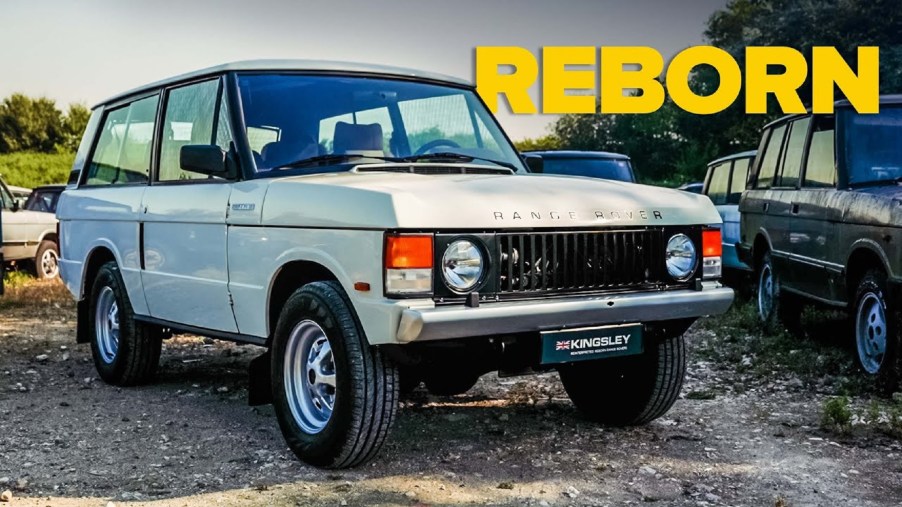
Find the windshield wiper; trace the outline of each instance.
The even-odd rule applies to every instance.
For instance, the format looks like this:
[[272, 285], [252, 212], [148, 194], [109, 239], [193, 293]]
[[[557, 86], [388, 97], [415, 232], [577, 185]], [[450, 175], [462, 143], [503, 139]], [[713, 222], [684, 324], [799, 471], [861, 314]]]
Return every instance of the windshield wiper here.
[[513, 164], [509, 162], [482, 157], [451, 152], [441, 152], [437, 153], [433, 153], [417, 155], [413, 155], [399, 159], [399, 161], [412, 162], [420, 160], [459, 160], [470, 161], [477, 160], [492, 163], [510, 169], [515, 172], [518, 172], [518, 168]]
[[273, 169], [279, 170], [305, 167], [313, 165], [332, 164], [336, 164], [349, 161], [353, 159], [362, 158], [366, 158], [382, 160], [392, 162], [405, 161], [401, 159], [376, 155], [349, 154], [327, 154], [301, 159], [285, 164], [281, 164]]

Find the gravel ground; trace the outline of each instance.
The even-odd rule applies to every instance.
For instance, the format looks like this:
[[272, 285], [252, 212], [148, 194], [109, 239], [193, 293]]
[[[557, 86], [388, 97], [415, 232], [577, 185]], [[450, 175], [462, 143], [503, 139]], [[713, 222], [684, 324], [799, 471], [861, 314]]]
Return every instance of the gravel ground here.
[[[680, 399], [668, 415], [642, 428], [606, 429], [582, 420], [565, 396], [556, 375], [501, 379], [489, 374], [467, 395], [441, 399], [417, 390], [402, 406], [392, 436], [375, 463], [352, 471], [326, 472], [300, 464], [285, 447], [270, 407], [247, 407], [247, 365], [262, 349], [191, 337], [178, 337], [165, 343], [159, 379], [151, 386], [123, 389], [107, 386], [97, 379], [87, 346], [74, 344], [74, 308], [61, 286], [33, 283], [31, 288], [9, 296], [18, 302], [0, 306], [0, 491], [9, 490], [15, 506], [136, 504], [141, 505], [620, 505], [639, 504], [713, 506], [902, 505], [902, 443], [875, 431], [838, 435], [820, 430], [820, 410], [829, 393], [787, 376], [753, 376], [729, 365], [691, 359], [684, 393], [717, 393]], [[690, 346], [713, 336], [696, 325], [687, 336]]]

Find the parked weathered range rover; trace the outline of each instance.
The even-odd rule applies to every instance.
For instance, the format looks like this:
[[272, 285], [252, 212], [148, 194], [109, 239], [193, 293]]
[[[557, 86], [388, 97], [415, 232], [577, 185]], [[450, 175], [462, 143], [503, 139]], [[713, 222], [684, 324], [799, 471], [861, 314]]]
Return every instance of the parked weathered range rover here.
[[858, 361], [865, 372], [876, 375], [891, 389], [899, 379], [899, 299], [902, 282], [902, 173], [902, 96], [883, 96], [879, 115], [860, 115], [845, 101], [837, 102], [835, 115], [792, 115], [765, 126], [749, 185], [741, 200], [741, 257], [756, 270], [759, 288], [757, 300], [760, 317], [767, 323], [782, 322], [791, 330], [799, 330], [802, 303], [815, 303], [848, 310], [853, 325]]
[[398, 69], [318, 62], [270, 61], [224, 65], [146, 86], [108, 100], [95, 108], [73, 168], [77, 177], [59, 199], [62, 278], [78, 301], [78, 342], [90, 342], [97, 370], [104, 381], [121, 386], [149, 381], [158, 365], [162, 339], [171, 332], [192, 333], [264, 346], [267, 351], [251, 364], [251, 403], [273, 402], [286, 442], [302, 460], [322, 467], [347, 467], [370, 460], [382, 444], [395, 415], [401, 382], [423, 380], [436, 391], [460, 392], [489, 370], [511, 375], [557, 369], [572, 400], [591, 419], [610, 424], [641, 424], [666, 413], [678, 395], [685, 368], [684, 331], [697, 316], [726, 312], [733, 291], [720, 285], [720, 218], [706, 197], [597, 179], [531, 175], [470, 84], [451, 78]]

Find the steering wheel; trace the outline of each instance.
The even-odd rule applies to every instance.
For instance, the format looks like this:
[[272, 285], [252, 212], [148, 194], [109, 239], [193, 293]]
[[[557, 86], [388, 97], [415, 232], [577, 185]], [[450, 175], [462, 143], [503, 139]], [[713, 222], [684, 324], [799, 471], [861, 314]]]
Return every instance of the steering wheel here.
[[437, 139], [427, 143], [423, 145], [415, 151], [414, 155], [423, 155], [433, 149], [442, 146], [447, 146], [453, 148], [460, 148], [459, 144], [451, 140], [447, 139]]

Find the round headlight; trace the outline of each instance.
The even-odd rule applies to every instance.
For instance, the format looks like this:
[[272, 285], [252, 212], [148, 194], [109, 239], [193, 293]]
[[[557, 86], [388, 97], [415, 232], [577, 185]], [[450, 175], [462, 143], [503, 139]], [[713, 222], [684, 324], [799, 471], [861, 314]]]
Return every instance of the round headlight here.
[[461, 239], [452, 242], [445, 251], [442, 258], [442, 271], [444, 279], [449, 286], [456, 291], [463, 292], [471, 289], [476, 286], [482, 275], [484, 268], [484, 261], [482, 252], [472, 241]]
[[678, 280], [684, 280], [691, 276], [694, 271], [697, 261], [697, 255], [695, 246], [689, 237], [681, 233], [671, 237], [667, 243], [665, 256], [667, 269], [670, 276]]

